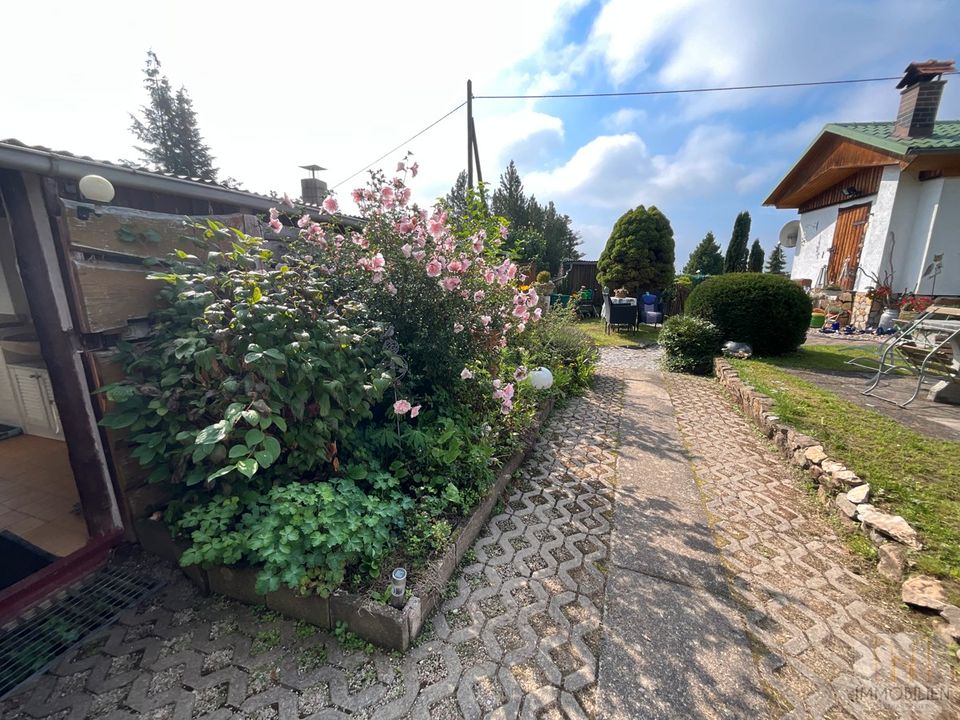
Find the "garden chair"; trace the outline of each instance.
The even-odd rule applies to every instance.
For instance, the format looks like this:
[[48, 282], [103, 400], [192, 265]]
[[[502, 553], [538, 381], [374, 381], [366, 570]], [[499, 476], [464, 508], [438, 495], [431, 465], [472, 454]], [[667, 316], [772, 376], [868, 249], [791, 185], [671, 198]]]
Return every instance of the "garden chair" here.
[[[934, 305], [911, 322], [898, 334], [890, 338], [881, 345], [879, 364], [874, 379], [862, 394], [870, 396], [905, 407], [915, 400], [925, 379], [930, 375], [940, 376], [950, 383], [960, 384], [960, 308]], [[917, 375], [917, 384], [911, 397], [902, 403], [876, 393], [883, 376], [904, 368]], [[864, 367], [859, 358], [853, 358], [848, 364]]]
[[604, 293], [604, 308], [602, 314], [604, 321], [604, 329], [606, 334], [610, 334], [613, 331], [621, 328], [638, 329], [638, 305], [615, 303], [611, 302], [609, 295]]
[[597, 317], [597, 310], [593, 303], [593, 289], [585, 289], [580, 292], [576, 310], [578, 315], [581, 319], [587, 317]]

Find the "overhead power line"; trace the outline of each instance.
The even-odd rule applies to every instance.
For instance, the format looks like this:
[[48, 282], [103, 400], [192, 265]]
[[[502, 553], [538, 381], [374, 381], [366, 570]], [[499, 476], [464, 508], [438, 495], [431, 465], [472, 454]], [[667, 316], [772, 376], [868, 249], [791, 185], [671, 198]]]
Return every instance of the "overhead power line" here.
[[[731, 86], [675, 89], [617, 92], [562, 93], [548, 94], [475, 95], [473, 99], [546, 99], [648, 96], [705, 93], [731, 91], [838, 85], [900, 80], [903, 75], [899, 76], [819, 81], [762, 84]], [[954, 72], [942, 74], [957, 74]]]
[[[674, 95], [802, 87], [831, 86], [893, 81], [902, 79], [902, 75], [896, 76], [799, 82], [775, 83], [729, 86], [636, 91], [534, 94], [473, 95], [473, 99], [480, 100], [538, 99], [559, 99]], [[468, 103], [464, 101], [408, 138], [334, 185], [330, 189], [336, 189], [422, 135], [464, 107]], [[953, 75], [959, 74], [955, 71], [942, 74]]]
[[332, 190], [344, 184], [393, 153], [401, 149], [406, 145], [422, 135], [466, 105], [466, 101], [464, 101], [416, 133], [393, 148], [382, 154], [381, 156], [367, 164], [351, 175], [332, 186]]

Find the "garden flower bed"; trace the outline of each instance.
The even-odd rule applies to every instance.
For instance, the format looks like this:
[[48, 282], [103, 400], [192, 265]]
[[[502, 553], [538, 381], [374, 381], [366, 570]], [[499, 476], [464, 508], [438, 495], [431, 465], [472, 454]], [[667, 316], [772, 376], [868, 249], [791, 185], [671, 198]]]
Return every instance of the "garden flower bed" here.
[[[217, 592], [247, 604], [260, 605], [323, 628], [332, 629], [341, 623], [358, 636], [381, 647], [404, 651], [416, 640], [426, 620], [440, 602], [444, 588], [491, 515], [506, 487], [533, 447], [537, 433], [531, 432], [523, 449], [517, 451], [504, 463], [494, 484], [479, 505], [455, 528], [448, 546], [410, 579], [410, 591], [401, 608], [373, 600], [369, 595], [338, 591], [328, 597], [300, 595], [286, 587], [267, 593], [257, 592], [256, 570], [248, 567], [213, 566], [204, 568], [192, 565], [183, 568], [186, 575], [204, 592]], [[141, 517], [135, 526], [138, 538], [147, 551], [177, 563], [190, 542], [186, 539], [174, 537], [162, 521]], [[531, 429], [536, 431], [549, 416], [555, 401], [550, 399], [544, 402]]]
[[[103, 389], [112, 407], [102, 424], [125, 434], [135, 458], [151, 471], [150, 480], [166, 499], [147, 508], [152, 520], [137, 519], [144, 543], [176, 559], [201, 586], [250, 602], [260, 602], [327, 627], [344, 622], [360, 635], [389, 647], [406, 648], [456, 563], [479, 529], [552, 400], [586, 387], [597, 350], [575, 326], [570, 310], [545, 314], [535, 289], [520, 286], [516, 267], [500, 248], [508, 229], [475, 194], [463, 214], [453, 219], [442, 205], [428, 210], [411, 205], [404, 177], [417, 169], [401, 164], [393, 180], [374, 173], [368, 187], [352, 193], [365, 219], [362, 231], [345, 230], [286, 204], [270, 212], [270, 227], [277, 233], [296, 224], [300, 235], [276, 251], [261, 240], [211, 222], [203, 229], [212, 246], [230, 238], [231, 251], [199, 250], [153, 261], [165, 307], [155, 315], [152, 336], [121, 346], [118, 354], [128, 379]], [[390, 570], [405, 567], [416, 590], [400, 611], [387, 605]], [[556, 382], [549, 390], [532, 386], [527, 368], [550, 367]], [[323, 209], [336, 213], [336, 199], [328, 196]], [[498, 470], [497, 457], [513, 459]]]

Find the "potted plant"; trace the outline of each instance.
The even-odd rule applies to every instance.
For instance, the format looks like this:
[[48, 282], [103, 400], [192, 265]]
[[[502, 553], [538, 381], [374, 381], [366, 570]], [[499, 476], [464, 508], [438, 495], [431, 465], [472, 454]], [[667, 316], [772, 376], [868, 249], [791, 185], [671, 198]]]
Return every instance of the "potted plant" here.
[[544, 270], [537, 273], [535, 281], [535, 289], [540, 297], [548, 297], [554, 292], [555, 288], [550, 272], [546, 270]]
[[821, 308], [814, 308], [811, 314], [810, 327], [815, 329], [822, 328], [825, 322], [826, 316], [825, 310]]
[[918, 296], [913, 293], [905, 293], [900, 296], [898, 303], [899, 313], [899, 319], [903, 321], [912, 321], [920, 314], [927, 310], [933, 302], [933, 298], [929, 296]]

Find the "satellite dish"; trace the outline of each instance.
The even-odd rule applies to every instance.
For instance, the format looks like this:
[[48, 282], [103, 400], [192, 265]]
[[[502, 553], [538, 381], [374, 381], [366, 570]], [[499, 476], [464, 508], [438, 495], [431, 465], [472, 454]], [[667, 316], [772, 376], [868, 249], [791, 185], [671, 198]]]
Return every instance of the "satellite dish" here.
[[780, 245], [786, 248], [794, 248], [797, 244], [800, 231], [800, 224], [799, 220], [793, 220], [786, 223], [781, 230], [779, 234], [779, 241]]

